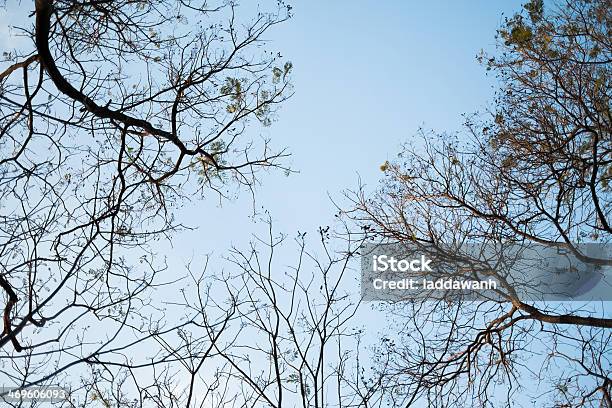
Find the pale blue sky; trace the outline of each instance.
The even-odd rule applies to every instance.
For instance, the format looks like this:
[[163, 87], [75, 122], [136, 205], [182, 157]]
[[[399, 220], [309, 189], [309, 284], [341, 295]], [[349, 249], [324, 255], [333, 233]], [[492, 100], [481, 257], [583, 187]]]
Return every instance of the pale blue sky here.
[[[267, 33], [270, 49], [282, 51], [283, 57], [294, 62], [293, 80], [296, 94], [282, 107], [278, 121], [266, 132], [275, 147], [287, 146], [292, 155], [291, 166], [300, 173], [287, 177], [278, 172], [261, 175], [263, 184], [258, 190], [257, 207], [269, 209], [278, 230], [293, 235], [297, 230], [315, 232], [317, 227], [332, 222], [334, 209], [327, 194], [340, 199], [342, 189], [357, 187], [359, 177], [373, 189], [382, 174], [378, 168], [385, 160], [393, 158], [401, 145], [415, 134], [419, 126], [440, 131], [460, 131], [463, 114], [483, 110], [492, 99], [494, 81], [476, 61], [475, 56], [482, 49], [494, 51], [494, 35], [504, 16], [521, 8], [519, 1], [425, 2], [399, 1], [305, 1], [294, 4], [294, 18]], [[191, 219], [195, 216], [205, 222], [206, 227], [178, 238], [178, 248], [197, 255], [198, 251], [219, 253], [233, 244], [244, 245], [257, 227], [250, 223], [251, 206], [249, 195], [243, 195], [235, 202], [224, 202], [220, 209], [216, 200], [195, 203], [183, 213]]]

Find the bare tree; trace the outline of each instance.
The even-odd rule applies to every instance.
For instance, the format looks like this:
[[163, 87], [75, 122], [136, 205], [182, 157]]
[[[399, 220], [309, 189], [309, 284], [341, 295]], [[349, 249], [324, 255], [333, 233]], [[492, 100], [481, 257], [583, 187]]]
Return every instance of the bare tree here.
[[319, 255], [306, 250], [306, 233], [300, 233], [295, 240], [297, 251], [293, 265], [282, 265], [276, 259], [286, 236], [273, 234], [271, 223], [267, 237], [255, 239], [248, 251], [235, 249], [229, 259], [235, 266], [236, 272], [217, 276], [217, 280], [232, 296], [232, 312], [237, 320], [222, 340], [215, 341], [213, 330], [194, 335], [193, 339], [206, 338], [211, 342], [214, 355], [223, 362], [216, 374], [216, 381], [231, 389], [239, 390], [230, 398], [237, 406], [268, 407], [332, 407], [365, 406], [363, 401], [357, 399], [345, 378], [353, 373], [357, 333], [351, 323], [359, 305], [350, 289], [356, 287], [350, 283], [355, 275], [353, 263], [358, 243], [349, 239], [346, 248], [334, 248], [329, 242], [329, 228], [319, 229]]
[[[37, 0], [29, 5], [33, 12], [16, 30], [26, 46], [4, 51], [0, 79], [0, 286], [2, 294], [2, 332], [0, 336], [0, 372], [5, 386], [41, 385], [60, 382], [80, 367], [91, 366], [93, 379], [82, 386], [95, 388], [108, 375], [107, 366], [120, 363], [129, 368], [177, 358], [162, 348], [152, 360], [137, 363], [144, 345], [196, 323], [192, 318], [178, 323], [166, 317], [154, 294], [181, 279], [176, 273], [159, 276], [169, 268], [150, 243], [166, 238], [183, 226], [175, 221], [174, 210], [185, 197], [203, 197], [213, 192], [223, 197], [231, 196], [237, 185], [252, 191], [260, 169], [281, 168], [286, 152], [272, 150], [268, 140], [258, 137], [257, 125], [269, 126], [274, 120], [276, 107], [290, 96], [290, 62], [280, 62], [281, 54], [265, 51], [263, 37], [270, 28], [289, 19], [291, 7], [281, 2], [273, 4], [271, 13], [257, 9], [253, 18], [240, 14], [234, 2], [160, 1], [81, 1]], [[229, 317], [222, 317], [208, 327], [227, 324]], [[157, 383], [157, 396], [162, 399], [164, 382]], [[126, 406], [121, 396], [116, 396], [118, 406]], [[154, 372], [154, 378], [161, 378], [168, 373]]]
[[116, 353], [98, 355], [89, 375], [84, 375], [82, 384], [72, 390], [82, 401], [65, 406], [156, 407], [380, 407], [383, 401], [376, 392], [376, 385], [361, 384], [358, 390], [353, 389], [354, 375], [358, 370], [358, 345], [360, 333], [350, 324], [359, 306], [358, 297], [346, 289], [355, 288], [350, 283], [355, 276], [352, 265], [359, 243], [351, 240], [346, 248], [331, 248], [328, 228], [320, 228], [318, 239], [321, 250], [317, 256], [306, 249], [306, 233], [299, 233], [294, 241], [296, 250], [289, 265], [283, 264], [287, 236], [274, 234], [270, 223], [267, 236], [256, 237], [247, 250], [234, 249], [228, 260], [231, 267], [225, 272], [211, 266], [208, 259], [198, 273], [194, 264], [189, 265], [190, 279], [177, 299], [169, 299], [165, 302], [166, 316], [176, 316], [183, 323], [178, 330], [164, 331], [144, 329], [150, 336], [140, 344], [152, 353], [151, 360], [136, 363], [127, 356], [122, 358]]
[[[610, 68], [612, 60], [610, 1], [569, 1], [545, 6], [541, 0], [527, 2], [523, 11], [507, 19], [499, 32], [499, 51], [495, 56], [479, 55], [479, 59], [500, 79], [501, 87], [491, 115], [469, 117], [466, 123], [467, 135], [438, 135], [422, 131], [418, 143], [406, 145], [395, 162], [382, 165], [386, 181], [372, 198], [361, 189], [350, 195], [355, 207], [346, 214], [361, 224], [367, 234], [383, 242], [400, 242], [431, 248], [441, 257], [450, 249], [466, 258], [465, 243], [530, 245], [536, 243], [569, 251], [589, 265], [611, 265], [611, 259], [582, 252], [577, 242], [609, 243], [612, 237], [610, 228], [612, 163], [611, 159]], [[509, 407], [522, 392], [529, 391], [534, 402], [560, 407], [611, 406], [611, 319], [603, 304], [534, 302], [524, 299], [509, 285], [502, 285], [498, 293], [499, 298], [481, 302], [416, 300], [387, 308], [398, 316], [398, 336], [391, 336], [380, 345], [378, 366], [394, 406], [422, 405], [426, 401], [431, 406], [500, 406], [500, 399]], [[456, 274], [465, 277], [495, 275], [503, 283], [504, 276], [497, 265], [471, 258], [473, 269]]]

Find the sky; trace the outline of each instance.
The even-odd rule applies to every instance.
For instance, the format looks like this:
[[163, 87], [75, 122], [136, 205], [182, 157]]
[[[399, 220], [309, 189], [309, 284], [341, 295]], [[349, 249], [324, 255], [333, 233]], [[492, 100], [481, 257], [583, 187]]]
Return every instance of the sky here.
[[[315, 238], [318, 227], [333, 224], [336, 210], [332, 201], [343, 204], [342, 191], [358, 188], [360, 181], [370, 190], [375, 189], [383, 175], [379, 165], [394, 159], [402, 144], [411, 140], [421, 127], [439, 132], [460, 132], [464, 114], [486, 110], [492, 102], [496, 82], [475, 59], [480, 50], [495, 52], [495, 31], [504, 19], [520, 9], [521, 1], [445, 1], [355, 0], [295, 0], [293, 4], [293, 18], [267, 32], [268, 49], [281, 52], [283, 59], [293, 62], [292, 82], [295, 94], [280, 109], [277, 119], [270, 128], [249, 130], [263, 133], [277, 149], [286, 147], [291, 154], [287, 162], [296, 173], [286, 177], [281, 170], [262, 174], [256, 192], [255, 209], [261, 214], [265, 209], [273, 220], [275, 231], [294, 236], [300, 230]], [[252, 234], [264, 233], [266, 225], [254, 216], [250, 194], [242, 194], [235, 200], [219, 202], [213, 193], [208, 199], [187, 203], [176, 213], [178, 220], [197, 228], [175, 235], [170, 249], [164, 241], [160, 247], [168, 257], [169, 273], [184, 274], [184, 263], [211, 253], [215, 263], [233, 246], [246, 249]], [[7, 27], [23, 10], [0, 10], [0, 49], [12, 48], [16, 44]], [[374, 311], [366, 308], [361, 311], [359, 322], [375, 332], [385, 323]], [[295, 251], [281, 252], [280, 263], [295, 264]], [[243, 0], [244, 12], [256, 12], [257, 6], [255, 0]]]
[[[494, 51], [495, 33], [505, 16], [521, 8], [518, 1], [428, 2], [400, 1], [302, 1], [293, 5], [293, 18], [267, 32], [268, 49], [280, 51], [285, 59], [293, 62], [294, 96], [281, 108], [277, 121], [265, 132], [276, 148], [287, 147], [292, 156], [288, 162], [297, 173], [287, 177], [280, 171], [261, 175], [262, 185], [257, 189], [256, 208], [269, 210], [277, 231], [292, 235], [298, 231], [316, 232], [318, 226], [332, 223], [335, 210], [332, 200], [342, 202], [342, 191], [356, 188], [360, 180], [370, 189], [375, 188], [382, 175], [379, 165], [394, 158], [402, 144], [415, 135], [419, 127], [444, 132], [461, 131], [462, 114], [484, 110], [492, 100], [495, 82], [474, 58], [481, 49]], [[232, 245], [243, 246], [260, 227], [253, 223], [251, 198], [244, 193], [236, 201], [219, 203], [215, 198], [185, 206], [182, 214], [186, 220], [206, 219], [206, 227], [176, 237], [176, 249], [184, 251], [183, 256], [198, 255], [198, 251], [220, 253]]]

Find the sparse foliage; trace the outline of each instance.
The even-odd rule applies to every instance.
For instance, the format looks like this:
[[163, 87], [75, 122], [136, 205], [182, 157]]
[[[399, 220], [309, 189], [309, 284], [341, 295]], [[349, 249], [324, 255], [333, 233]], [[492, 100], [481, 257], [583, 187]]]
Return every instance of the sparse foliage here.
[[[384, 242], [404, 242], [426, 246], [441, 255], [450, 248], [461, 255], [465, 243], [501, 245], [538, 243], [570, 251], [579, 259], [592, 265], [612, 265], [612, 260], [581, 252], [576, 242], [611, 242], [612, 117], [610, 111], [610, 83], [612, 18], [610, 1], [569, 1], [554, 5], [533, 0], [519, 13], [507, 19], [498, 34], [499, 52], [492, 56], [483, 53], [478, 57], [488, 70], [496, 74], [501, 86], [490, 116], [469, 116], [466, 122], [467, 136], [421, 132], [417, 143], [406, 145], [395, 162], [384, 164], [385, 182], [373, 198], [360, 191], [350, 195], [355, 207], [347, 214], [361, 224], [367, 234]], [[463, 302], [415, 301], [387, 307], [396, 317], [398, 337], [380, 344], [378, 365], [393, 406], [422, 405], [426, 402], [431, 406], [499, 406], [501, 398], [508, 407], [527, 391], [532, 392], [530, 402], [559, 407], [611, 407], [611, 318], [602, 304], [533, 302], [523, 299], [506, 285], [499, 292], [502, 301]], [[476, 270], [482, 276], [493, 273], [503, 280], [498, 267], [476, 257], [466, 278]]]

